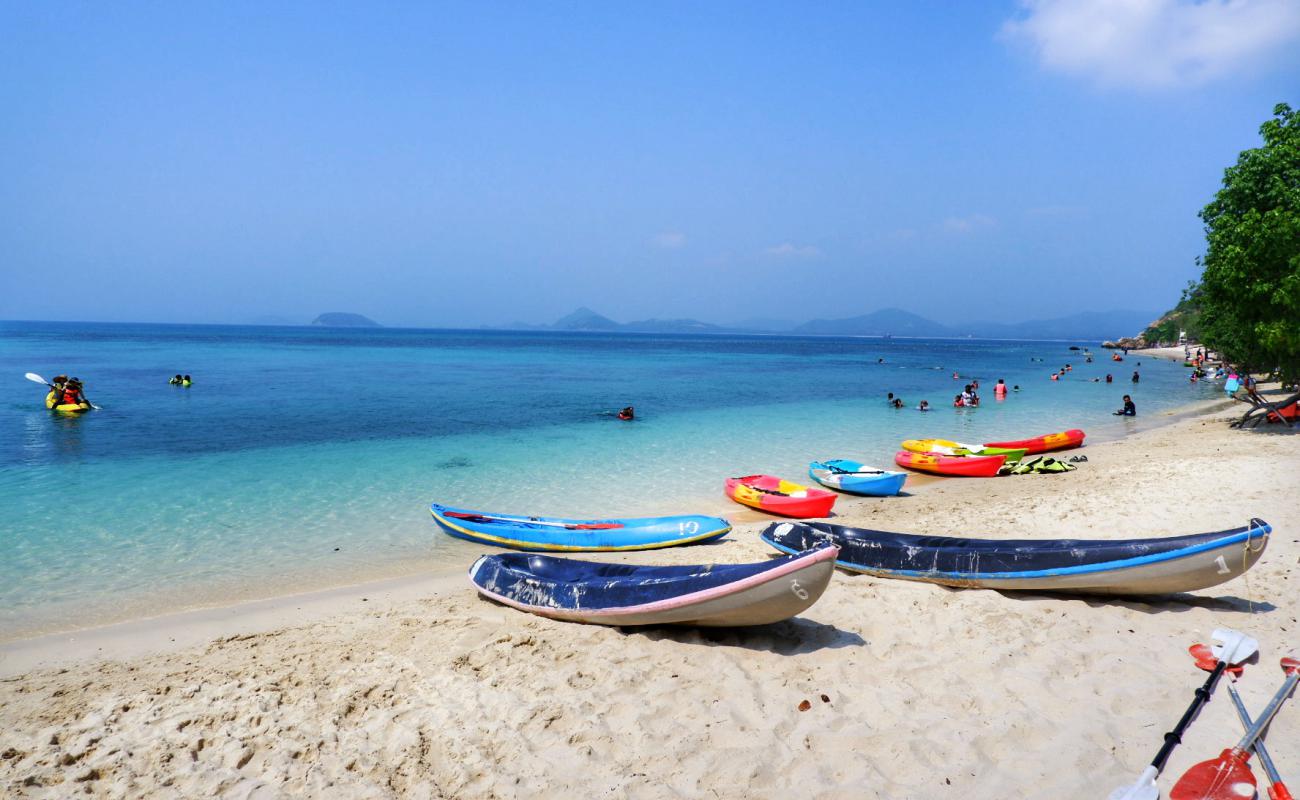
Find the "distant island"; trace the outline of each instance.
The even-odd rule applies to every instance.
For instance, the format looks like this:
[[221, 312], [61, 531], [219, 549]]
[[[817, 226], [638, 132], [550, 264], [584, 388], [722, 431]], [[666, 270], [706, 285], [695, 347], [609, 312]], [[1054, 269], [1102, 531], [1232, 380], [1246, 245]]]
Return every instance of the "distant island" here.
[[316, 317], [310, 324], [314, 326], [339, 327], [383, 327], [378, 323], [360, 314], [346, 312], [325, 312]]
[[788, 333], [798, 335], [855, 336], [893, 336], [939, 338], [1030, 339], [1104, 340], [1114, 338], [1143, 327], [1160, 315], [1152, 312], [1136, 311], [1086, 312], [1046, 320], [937, 322], [901, 309], [888, 308], [857, 316], [837, 319], [816, 319], [799, 324], [777, 321], [770, 327], [758, 320], [726, 326], [689, 319], [651, 319], [621, 323], [583, 306], [551, 324], [516, 323], [508, 327], [517, 329], [585, 332], [684, 333]]

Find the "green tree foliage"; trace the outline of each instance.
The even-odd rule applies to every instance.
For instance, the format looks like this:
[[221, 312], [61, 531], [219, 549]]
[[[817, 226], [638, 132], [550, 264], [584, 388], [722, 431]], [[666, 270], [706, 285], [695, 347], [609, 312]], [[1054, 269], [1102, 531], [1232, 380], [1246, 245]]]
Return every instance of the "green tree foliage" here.
[[1176, 343], [1181, 333], [1185, 333], [1193, 341], [1203, 341], [1200, 323], [1201, 306], [1200, 287], [1195, 281], [1189, 281], [1188, 286], [1184, 289], [1179, 303], [1170, 311], [1165, 314], [1142, 333], [1143, 339], [1150, 343]]
[[1199, 215], [1206, 225], [1207, 251], [1201, 261], [1204, 270], [1199, 288], [1200, 322], [1204, 341], [1232, 363], [1255, 372], [1275, 371], [1286, 383], [1300, 382], [1300, 114], [1283, 103], [1274, 108], [1274, 117], [1260, 127], [1264, 146], [1242, 152], [1235, 165], [1226, 169], [1222, 188]]

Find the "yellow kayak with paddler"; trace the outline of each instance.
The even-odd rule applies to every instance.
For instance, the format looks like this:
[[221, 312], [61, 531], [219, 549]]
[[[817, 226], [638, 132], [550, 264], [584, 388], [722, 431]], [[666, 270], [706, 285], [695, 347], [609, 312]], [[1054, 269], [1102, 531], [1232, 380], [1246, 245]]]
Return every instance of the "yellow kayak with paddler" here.
[[50, 391], [45, 398], [45, 406], [49, 410], [64, 414], [80, 414], [85, 412], [91, 410], [91, 405], [85, 402], [77, 404], [56, 404], [57, 397], [55, 391]]

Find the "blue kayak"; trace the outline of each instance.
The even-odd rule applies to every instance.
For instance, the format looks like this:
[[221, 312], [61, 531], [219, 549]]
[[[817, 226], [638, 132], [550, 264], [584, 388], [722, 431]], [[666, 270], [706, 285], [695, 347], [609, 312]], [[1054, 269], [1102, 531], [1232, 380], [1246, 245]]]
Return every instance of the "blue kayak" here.
[[812, 462], [809, 467], [809, 474], [812, 479], [829, 488], [849, 493], [871, 496], [896, 496], [902, 488], [907, 477], [907, 473], [898, 471], [884, 470], [847, 459], [833, 459], [822, 462]]
[[804, 552], [751, 564], [650, 566], [585, 561], [537, 554], [501, 553], [481, 556], [469, 570], [470, 580], [485, 597], [524, 611], [564, 621], [621, 626], [677, 624], [712, 626], [741, 626], [770, 624], [797, 616], [821, 597], [831, 578], [838, 549], [821, 541]]
[[646, 518], [580, 520], [492, 513], [448, 507], [431, 503], [431, 512], [438, 525], [451, 536], [490, 545], [530, 551], [608, 551], [653, 549], [702, 542], [720, 538], [731, 530], [731, 525], [724, 519], [699, 515]]

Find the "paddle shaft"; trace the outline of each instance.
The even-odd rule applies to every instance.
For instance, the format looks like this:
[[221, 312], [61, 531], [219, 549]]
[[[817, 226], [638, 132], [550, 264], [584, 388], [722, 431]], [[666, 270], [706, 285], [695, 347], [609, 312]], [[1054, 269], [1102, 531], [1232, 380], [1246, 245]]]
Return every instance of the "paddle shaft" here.
[[1177, 745], [1181, 743], [1181, 737], [1201, 709], [1209, 700], [1219, 679], [1228, 665], [1225, 661], [1220, 660], [1211, 672], [1205, 683], [1196, 690], [1195, 698], [1174, 729], [1164, 735], [1165, 742], [1151, 763], [1157, 772], [1163, 770], [1165, 764]]
[[1244, 754], [1251, 748], [1279, 710], [1286, 699], [1300, 679], [1300, 671], [1293, 671], [1288, 674], [1287, 679], [1257, 719], [1234, 749]]
[[[1283, 783], [1262, 739], [1257, 739], [1254, 743], [1254, 750], [1258, 755], [1271, 784], [1270, 793], [1272, 800], [1289, 800], [1291, 795]], [[1234, 685], [1230, 683], [1227, 688], [1243, 726], [1249, 730], [1253, 724], [1248, 712], [1239, 694]]]

